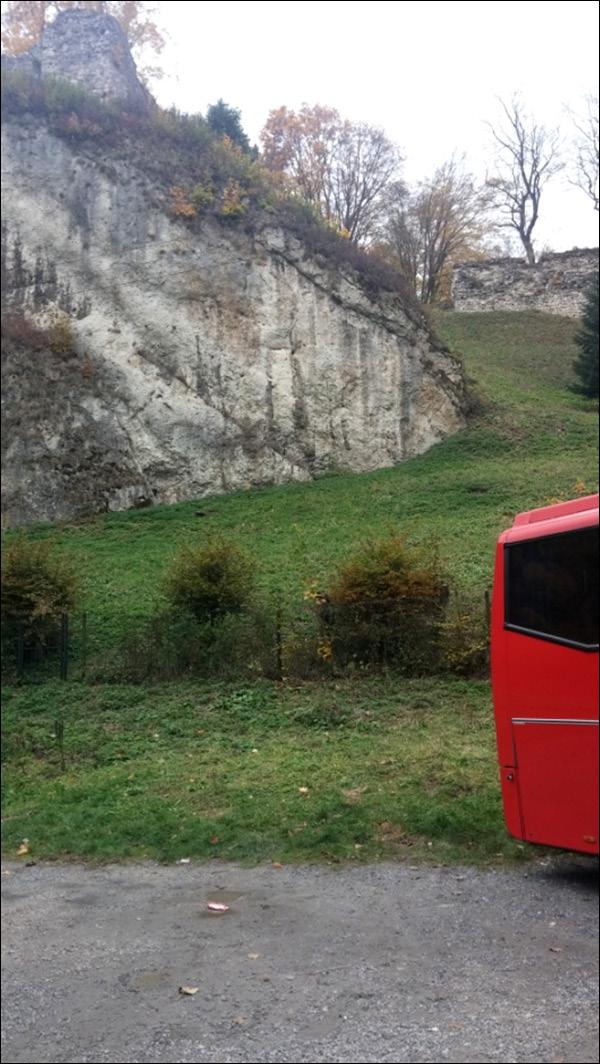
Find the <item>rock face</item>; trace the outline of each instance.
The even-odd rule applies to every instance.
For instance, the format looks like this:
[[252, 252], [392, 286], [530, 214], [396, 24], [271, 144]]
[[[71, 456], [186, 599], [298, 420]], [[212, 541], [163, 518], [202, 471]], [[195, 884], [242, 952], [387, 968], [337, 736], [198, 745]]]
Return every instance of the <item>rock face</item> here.
[[598, 268], [598, 249], [575, 249], [567, 252], [546, 254], [533, 267], [518, 259], [510, 258], [461, 264], [454, 268], [452, 294], [454, 309], [471, 312], [505, 310], [537, 310], [570, 317], [579, 317], [582, 311], [588, 289]]
[[[69, 517], [312, 477], [332, 469], [367, 470], [395, 464], [423, 451], [463, 424], [464, 388], [460, 364], [434, 342], [422, 321], [394, 297], [368, 298], [353, 273], [330, 268], [310, 256], [295, 237], [268, 222], [251, 228], [207, 218], [195, 232], [161, 208], [146, 176], [125, 158], [107, 168], [48, 131], [43, 121], [8, 122], [3, 125], [3, 301], [9, 327], [3, 357], [3, 507], [8, 523]], [[61, 342], [25, 342], [33, 324], [53, 330]]]

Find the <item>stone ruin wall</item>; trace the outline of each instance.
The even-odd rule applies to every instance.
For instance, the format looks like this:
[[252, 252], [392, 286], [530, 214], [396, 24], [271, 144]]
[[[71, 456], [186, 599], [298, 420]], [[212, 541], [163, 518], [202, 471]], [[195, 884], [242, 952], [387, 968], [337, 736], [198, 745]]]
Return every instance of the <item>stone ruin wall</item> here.
[[598, 249], [576, 249], [566, 252], [545, 254], [533, 267], [516, 258], [506, 258], [481, 262], [459, 264], [454, 268], [452, 292], [453, 307], [458, 311], [477, 312], [532, 310], [572, 317], [580, 316], [588, 289], [598, 269]]
[[2, 69], [21, 71], [28, 76], [38, 79], [55, 77], [68, 81], [105, 100], [118, 100], [133, 110], [144, 112], [151, 110], [155, 105], [151, 96], [139, 79], [126, 36], [115, 18], [106, 14], [83, 10], [62, 11], [46, 26], [41, 42], [29, 51], [16, 57], [2, 56]]

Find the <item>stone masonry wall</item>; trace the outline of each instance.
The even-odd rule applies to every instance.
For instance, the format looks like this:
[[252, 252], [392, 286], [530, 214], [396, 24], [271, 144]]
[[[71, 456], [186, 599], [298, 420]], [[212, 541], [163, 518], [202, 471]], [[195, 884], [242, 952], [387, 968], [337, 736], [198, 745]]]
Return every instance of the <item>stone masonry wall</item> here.
[[570, 251], [545, 255], [532, 267], [519, 259], [509, 258], [457, 265], [454, 270], [452, 293], [454, 309], [461, 311], [472, 312], [504, 310], [537, 310], [559, 315], [578, 317], [581, 313], [587, 290], [598, 268], [598, 249], [575, 249]]
[[105, 100], [117, 100], [138, 111], [147, 111], [155, 105], [152, 98], [139, 79], [126, 36], [115, 18], [106, 14], [83, 10], [61, 12], [47, 25], [40, 43], [28, 52], [16, 57], [2, 56], [2, 68], [22, 70], [27, 75], [40, 78], [57, 77], [78, 85]]

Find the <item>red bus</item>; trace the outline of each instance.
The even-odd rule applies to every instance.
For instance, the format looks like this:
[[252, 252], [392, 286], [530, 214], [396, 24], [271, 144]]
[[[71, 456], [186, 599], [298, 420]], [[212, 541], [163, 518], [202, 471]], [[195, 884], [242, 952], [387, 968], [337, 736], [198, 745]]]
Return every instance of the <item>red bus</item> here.
[[492, 608], [492, 682], [498, 753], [506, 825], [513, 836], [527, 841], [587, 853], [598, 852], [598, 494], [518, 514], [512, 527], [498, 538]]

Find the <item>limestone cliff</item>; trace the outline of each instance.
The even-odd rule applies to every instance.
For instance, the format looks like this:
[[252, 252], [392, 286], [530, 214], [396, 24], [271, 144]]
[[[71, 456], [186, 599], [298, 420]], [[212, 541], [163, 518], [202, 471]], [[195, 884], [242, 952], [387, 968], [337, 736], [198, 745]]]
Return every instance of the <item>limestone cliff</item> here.
[[62, 518], [311, 477], [332, 469], [364, 470], [393, 465], [426, 449], [463, 423], [463, 380], [459, 364], [433, 341], [421, 317], [391, 293], [369, 295], [352, 269], [327, 264], [267, 214], [246, 226], [208, 216], [191, 228], [169, 214], [145, 168], [123, 153], [108, 166], [92, 151], [55, 134], [42, 119], [15, 120], [8, 115], [2, 134], [3, 190], [2, 274], [4, 313], [23, 330], [61, 326], [69, 343], [27, 342], [9, 327], [3, 354], [3, 506], [8, 522]]

